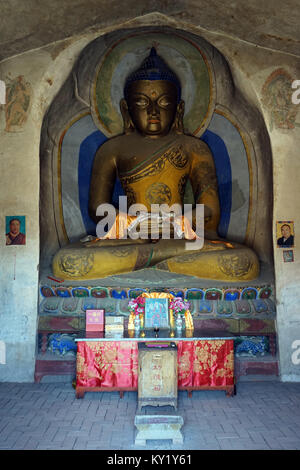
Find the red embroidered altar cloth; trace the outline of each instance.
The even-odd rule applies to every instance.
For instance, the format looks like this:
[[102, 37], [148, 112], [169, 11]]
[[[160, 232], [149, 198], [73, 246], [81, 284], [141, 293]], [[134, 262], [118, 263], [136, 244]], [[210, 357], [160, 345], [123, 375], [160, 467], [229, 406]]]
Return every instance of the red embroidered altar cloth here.
[[102, 341], [81, 341], [77, 343], [77, 360], [76, 364], [77, 370], [76, 386], [93, 387], [103, 387], [132, 388], [137, 389], [138, 379], [138, 347], [137, 342], [132, 341]]
[[177, 344], [178, 376], [178, 388], [195, 387], [195, 388], [205, 386], [209, 387], [228, 386], [234, 384], [234, 340], [197, 340], [195, 341], [179, 341]]
[[[76, 387], [94, 387], [124, 389], [137, 389], [138, 381], [138, 341], [78, 341], [77, 346], [77, 370]], [[234, 385], [234, 340], [219, 340], [175, 341], [177, 345], [178, 377], [178, 388], [196, 387], [214, 387]]]

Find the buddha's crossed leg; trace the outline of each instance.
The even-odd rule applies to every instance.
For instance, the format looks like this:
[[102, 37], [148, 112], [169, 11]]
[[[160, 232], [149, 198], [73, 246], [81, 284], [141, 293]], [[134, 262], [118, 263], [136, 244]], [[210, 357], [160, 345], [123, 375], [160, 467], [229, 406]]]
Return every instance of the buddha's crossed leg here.
[[205, 250], [189, 251], [184, 254], [170, 258], [156, 264], [155, 268], [161, 270], [181, 274], [199, 277], [200, 278], [234, 282], [252, 280], [257, 278], [259, 274], [259, 262], [255, 253], [250, 249], [244, 246], [234, 244], [232, 248], [218, 245], [209, 250]]
[[78, 279], [78, 280], [103, 278], [110, 275], [117, 275], [151, 267], [164, 271], [210, 279], [232, 281], [252, 280], [258, 276], [259, 266], [257, 257], [253, 251], [243, 245], [233, 244], [224, 241], [213, 242], [205, 241], [203, 248], [199, 250], [186, 250], [186, 240], [160, 240], [156, 243], [144, 242], [136, 243], [132, 240], [129, 244], [118, 245], [104, 240], [102, 244], [98, 244], [94, 247], [75, 246], [62, 248], [56, 255], [53, 262], [53, 271], [55, 275], [64, 279]]

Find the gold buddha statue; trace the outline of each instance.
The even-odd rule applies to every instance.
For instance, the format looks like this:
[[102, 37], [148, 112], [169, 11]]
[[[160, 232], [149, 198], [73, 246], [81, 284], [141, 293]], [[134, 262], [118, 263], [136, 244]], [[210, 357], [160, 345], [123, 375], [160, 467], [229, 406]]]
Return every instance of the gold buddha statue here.
[[[184, 103], [181, 99], [181, 89], [179, 80], [152, 48], [150, 55], [144, 61], [139, 69], [131, 74], [126, 81], [123, 98], [120, 105], [124, 123], [124, 133], [104, 143], [97, 152], [94, 160], [90, 190], [90, 215], [97, 223], [101, 218], [96, 216], [98, 206], [110, 202], [117, 175], [128, 199], [128, 207], [132, 204], [143, 204], [150, 213], [152, 204], [182, 205], [186, 184], [189, 179], [193, 191], [195, 203], [204, 205], [204, 244], [200, 250], [186, 250], [186, 239], [158, 239], [154, 244], [150, 236], [146, 239], [97, 239], [83, 243], [74, 243], [60, 249], [53, 259], [53, 275], [66, 279], [80, 280], [101, 278], [151, 267], [169, 272], [222, 281], [244, 281], [256, 279], [259, 273], [259, 261], [252, 249], [240, 244], [221, 239], [217, 234], [220, 212], [216, 174], [213, 157], [207, 145], [196, 137], [184, 134], [183, 125]], [[193, 225], [195, 222], [195, 214], [193, 210]]]

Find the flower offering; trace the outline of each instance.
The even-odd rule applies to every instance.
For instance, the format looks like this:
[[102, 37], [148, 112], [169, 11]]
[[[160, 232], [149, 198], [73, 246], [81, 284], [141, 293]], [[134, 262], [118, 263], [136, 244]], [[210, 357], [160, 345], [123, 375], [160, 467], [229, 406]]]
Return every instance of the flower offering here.
[[144, 297], [140, 296], [138, 297], [130, 300], [128, 304], [128, 306], [131, 313], [132, 311], [135, 315], [139, 315], [144, 314], [145, 310], [145, 303], [146, 299]]
[[180, 297], [175, 297], [170, 303], [170, 309], [172, 309], [175, 316], [182, 315], [184, 315], [187, 310], [189, 310], [190, 306], [190, 302], [186, 301], [185, 301]]

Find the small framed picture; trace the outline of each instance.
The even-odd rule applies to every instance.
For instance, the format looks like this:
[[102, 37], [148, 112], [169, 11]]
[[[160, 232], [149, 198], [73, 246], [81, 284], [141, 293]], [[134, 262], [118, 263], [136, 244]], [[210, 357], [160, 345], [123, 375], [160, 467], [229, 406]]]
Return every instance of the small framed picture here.
[[294, 222], [292, 221], [277, 221], [276, 225], [277, 235], [277, 247], [281, 248], [290, 247], [294, 247], [295, 243], [294, 240], [295, 236], [294, 229]]
[[6, 246], [22, 245], [26, 245], [26, 233], [25, 216], [6, 216]]
[[149, 329], [156, 328], [170, 328], [169, 315], [169, 307], [167, 298], [146, 298], [145, 305], [145, 316], [144, 327]]
[[294, 262], [294, 255], [293, 250], [283, 250], [283, 258], [284, 262]]

